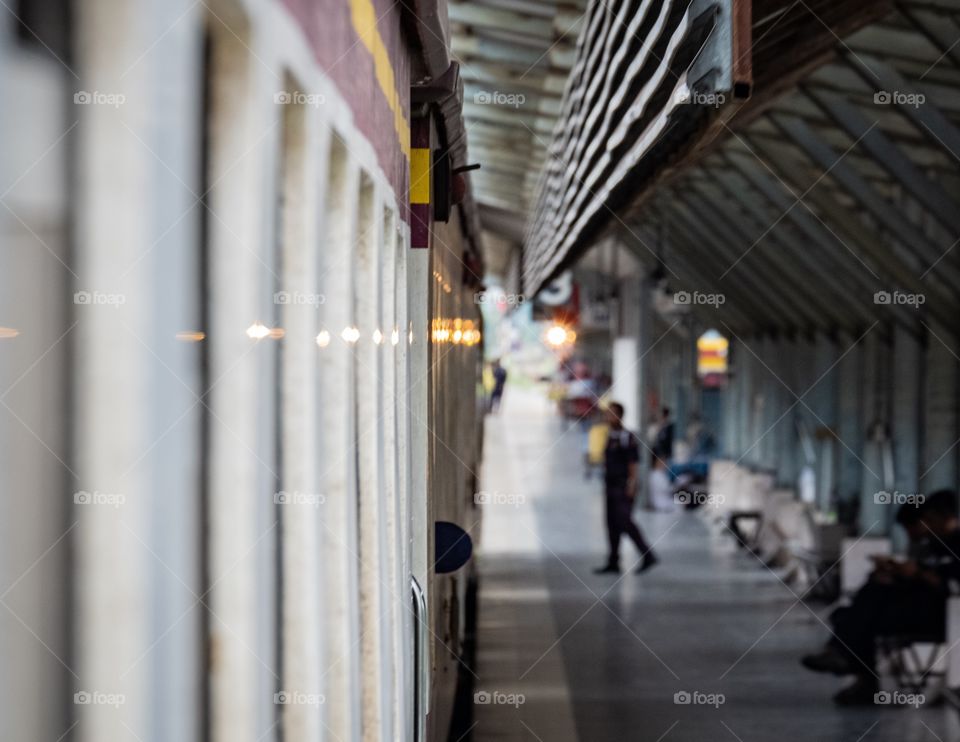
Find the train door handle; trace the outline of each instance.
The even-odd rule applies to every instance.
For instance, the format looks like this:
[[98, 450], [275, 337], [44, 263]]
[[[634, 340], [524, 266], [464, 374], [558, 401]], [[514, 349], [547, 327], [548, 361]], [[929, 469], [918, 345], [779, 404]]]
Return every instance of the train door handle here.
[[430, 678], [429, 623], [426, 596], [416, 578], [411, 577], [411, 589], [413, 601], [413, 610], [416, 622], [414, 629], [414, 713], [415, 742], [426, 742], [426, 717], [429, 712], [430, 694], [429, 684]]

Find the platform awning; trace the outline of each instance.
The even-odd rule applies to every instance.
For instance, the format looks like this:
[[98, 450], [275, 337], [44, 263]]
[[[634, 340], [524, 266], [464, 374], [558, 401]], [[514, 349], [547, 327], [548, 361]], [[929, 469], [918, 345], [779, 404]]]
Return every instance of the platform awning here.
[[[533, 292], [568, 263], [628, 199], [637, 186], [674, 153], [693, 144], [733, 94], [738, 81], [734, 79], [735, 44], [746, 40], [734, 37], [736, 13], [745, 4], [729, 1], [673, 0], [657, 3], [646, 0], [622, 0], [592, 4], [539, 187], [537, 205], [528, 230], [524, 268], [524, 290]], [[746, 66], [741, 86], [736, 92], [749, 94], [749, 70]]]
[[661, 3], [624, 0], [593, 5], [539, 188], [537, 206], [528, 229], [524, 251], [524, 288], [529, 294], [577, 260], [602, 235], [652, 215], [644, 205], [663, 183], [672, 181], [743, 130], [804, 79], [835, 57], [845, 38], [892, 12], [889, 2], [864, 3], [857, 0], [810, 0], [800, 3], [781, 0], [694, 2], [683, 0]]
[[[724, 320], [731, 332], [846, 333], [856, 336], [879, 322], [898, 324], [920, 338], [933, 326], [955, 328], [960, 302], [955, 287], [960, 276], [960, 62], [955, 43], [960, 36], [960, 1], [901, 2], [894, 8], [870, 5], [869, 11], [883, 16], [840, 19], [861, 27], [841, 36], [834, 16], [824, 53], [811, 54], [809, 62], [786, 67], [775, 96], [756, 79], [756, 95], [729, 123], [722, 135], [693, 162], [674, 169], [652, 189], [639, 194], [632, 211], [622, 213], [618, 235], [651, 270], [658, 269], [671, 290], [722, 293], [726, 299]], [[826, 27], [800, 5], [776, 27], [769, 20], [770, 36], [805, 20]], [[780, 48], [780, 55], [797, 49], [795, 39]]]

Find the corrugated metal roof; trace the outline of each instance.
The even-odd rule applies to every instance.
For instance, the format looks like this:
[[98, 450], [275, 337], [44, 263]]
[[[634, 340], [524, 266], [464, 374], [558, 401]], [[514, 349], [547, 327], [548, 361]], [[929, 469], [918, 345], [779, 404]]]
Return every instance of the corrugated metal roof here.
[[[913, 0], [896, 4], [845, 0], [802, 2], [767, 0], [753, 3], [753, 97], [729, 114], [666, 103], [655, 109], [667, 117], [659, 135], [644, 141], [641, 127], [620, 142], [609, 128], [581, 128], [557, 135], [537, 212], [525, 246], [525, 289], [528, 293], [573, 261], [601, 235], [611, 230], [674, 289], [710, 291], [726, 295], [724, 310], [732, 331], [856, 332], [880, 318], [895, 322], [919, 335], [928, 321], [948, 323], [960, 308], [955, 286], [960, 276], [960, 168], [960, 51], [960, 0]], [[598, 54], [590, 64], [591, 36], [583, 44], [583, 65], [592, 64], [593, 74], [574, 72], [574, 84], [591, 84], [607, 70]], [[599, 109], [621, 127], [627, 113], [597, 99], [580, 107], [588, 113]], [[596, 8], [596, 44], [606, 44], [603, 18], [617, 9]], [[914, 297], [913, 303], [885, 303], [884, 295]], [[576, 106], [565, 104], [565, 122], [577, 123]], [[632, 147], [604, 164], [603, 157], [623, 144]], [[655, 102], [636, 93], [619, 74], [615, 77], [637, 100]], [[678, 81], [688, 74], [682, 64], [671, 69]], [[653, 75], [672, 59], [660, 54], [663, 63], [647, 69]]]
[[[745, 108], [729, 124], [727, 135], [693, 166], [677, 170], [629, 219], [624, 234], [649, 265], [665, 265], [676, 288], [709, 287], [727, 296], [729, 306], [748, 316], [732, 321], [732, 330], [857, 331], [881, 317], [921, 334], [927, 321], [949, 322], [960, 308], [954, 285], [960, 277], [960, 255], [956, 249], [960, 235], [960, 70], [945, 33], [960, 37], [960, 2], [901, 2], [895, 11], [842, 39], [830, 34], [829, 55], [818, 54], [819, 65], [804, 70], [780, 98], [765, 96], [760, 111]], [[688, 265], [710, 266], [707, 277], [689, 270]], [[914, 298], [897, 305], [896, 296]]]
[[670, 152], [695, 140], [708, 119], [717, 115], [719, 97], [733, 93], [733, 54], [734, 3], [727, 0], [712, 2], [701, 0], [673, 0], [657, 3], [644, 0], [592, 3], [584, 34], [539, 188], [536, 209], [527, 235], [524, 266], [525, 289], [535, 291], [580, 252], [628, 201], [639, 179], [651, 177], [650, 165], [662, 166]]
[[475, 198], [481, 206], [525, 217], [532, 206], [536, 181], [546, 159], [546, 149], [560, 110], [560, 101], [575, 59], [578, 35], [583, 19], [586, 0], [459, 0], [448, 3], [453, 52], [458, 62], [465, 87], [464, 115], [471, 158], [482, 164], [482, 169], [471, 174]]

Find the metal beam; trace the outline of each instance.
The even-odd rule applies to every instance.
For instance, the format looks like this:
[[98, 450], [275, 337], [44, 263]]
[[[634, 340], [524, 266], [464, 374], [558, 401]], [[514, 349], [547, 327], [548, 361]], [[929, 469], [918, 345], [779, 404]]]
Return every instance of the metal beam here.
[[479, 160], [485, 175], [496, 174], [502, 174], [510, 176], [512, 178], [524, 178], [529, 170], [528, 166], [523, 160], [518, 159], [510, 163], [509, 161], [488, 156], [484, 156], [482, 151], [473, 151], [474, 158]]
[[931, 14], [919, 8], [913, 8], [904, 3], [900, 3], [899, 9], [902, 15], [909, 21], [912, 26], [929, 40], [938, 50], [943, 58], [949, 58], [954, 65], [960, 67], [960, 49], [956, 43], [960, 35], [960, 28], [952, 19], [941, 14], [936, 14], [936, 19], [929, 19]]
[[[717, 272], [718, 280], [723, 278], [723, 271], [736, 256], [736, 239], [727, 231], [712, 223], [708, 223], [709, 219], [701, 206], [692, 205], [675, 193], [669, 197], [667, 208], [674, 218], [669, 223], [677, 225], [693, 237], [691, 244], [701, 246], [697, 252], [698, 256], [710, 255], [709, 259], [713, 264], [710, 269]], [[738, 280], [749, 294], [756, 297], [755, 316], [766, 316], [774, 320], [770, 325], [785, 326], [798, 326], [802, 324], [791, 311], [782, 307], [778, 299], [775, 288], [754, 274], [749, 274]], [[714, 251], [704, 250], [706, 246], [712, 246]]]
[[[468, 78], [464, 83], [464, 100], [476, 103], [487, 97], [491, 97], [495, 95], [498, 99], [509, 96], [514, 100], [523, 100], [521, 107], [525, 110], [535, 110], [555, 116], [559, 114], [559, 96], [541, 93], [541, 91], [531, 90], [530, 86], [516, 85], [507, 80], [497, 81], [480, 81]], [[552, 106], [555, 110], [546, 110], [543, 106]], [[500, 106], [509, 109], [511, 106]]]
[[471, 26], [498, 29], [507, 29], [530, 36], [537, 37], [546, 42], [544, 46], [548, 46], [553, 41], [554, 33], [553, 23], [551, 19], [481, 5], [474, 3], [450, 2], [447, 6], [449, 21]]
[[807, 91], [808, 95], [839, 125], [855, 140], [860, 141], [877, 163], [883, 167], [913, 195], [920, 205], [953, 233], [960, 235], [960, 212], [955, 201], [947, 194], [939, 184], [926, 178], [923, 174], [898, 147], [885, 136], [863, 113], [860, 109], [839, 97]]
[[487, 204], [501, 209], [519, 214], [518, 201], [503, 197], [497, 193], [478, 190], [473, 196], [478, 204]]
[[900, 93], [895, 97], [891, 96], [891, 102], [914, 123], [920, 133], [936, 147], [942, 148], [954, 159], [960, 161], [960, 130], [927, 99], [923, 103], [910, 104], [904, 94], [923, 95], [922, 90], [918, 90], [912, 81], [907, 81], [900, 73], [884, 62], [873, 57], [858, 58], [846, 53], [843, 58], [847, 65], [856, 72], [871, 89], [875, 89], [875, 84], [878, 80], [887, 94]]
[[[817, 310], [816, 293], [803, 283], [784, 281], [784, 258], [793, 262], [795, 268], [799, 268], [800, 264], [789, 250], [781, 247], [776, 253], [763, 253], [761, 245], [756, 245], [752, 254], [743, 260], [745, 272], [755, 272], [758, 281], [772, 293], [773, 301], [785, 301], [789, 312], [804, 319], [796, 322], [796, 326], [812, 326], [826, 328], [829, 322], [838, 319], [831, 317], [826, 323], [822, 312]], [[706, 218], [712, 222], [712, 231], [723, 230], [717, 233], [732, 235], [735, 242], [731, 244], [742, 244], [745, 249], [754, 244], [762, 237], [764, 227], [761, 225], [752, 231], [748, 226], [748, 222], [737, 214], [735, 218], [727, 204], [721, 206], [717, 204], [714, 197], [706, 191], [700, 183], [696, 182], [685, 192], [696, 198], [695, 193], [702, 199], [693, 206], [703, 212]], [[734, 251], [732, 260], [721, 268], [721, 275], [734, 273], [732, 266], [740, 261], [743, 254]], [[727, 197], [739, 206], [739, 199], [732, 193], [723, 189], [721, 184], [721, 198]], [[707, 175], [716, 182], [716, 178], [708, 170]], [[730, 274], [730, 280], [740, 280]], [[770, 244], [776, 242], [771, 234]]]
[[[926, 305], [928, 310], [943, 321], [948, 317], [954, 317], [957, 310], [955, 291], [941, 280], [940, 276], [931, 273], [928, 280], [931, 285], [926, 285], [920, 277], [923, 269], [916, 254], [911, 252], [895, 241], [891, 246], [883, 236], [867, 226], [859, 216], [854, 217], [847, 208], [831, 195], [826, 195], [818, 188], [809, 193], [805, 198], [830, 220], [832, 227], [856, 245], [858, 249], [872, 257], [886, 276], [892, 286], [897, 286], [916, 293], [935, 293], [937, 302]], [[796, 166], [784, 157], [783, 148], [751, 137], [750, 143], [758, 148], [796, 188], [803, 190], [807, 185], [798, 179]], [[860, 209], [865, 208], [857, 200], [855, 194], [848, 192]], [[819, 165], [811, 157], [809, 161], [815, 169]], [[801, 156], [810, 157], [801, 147]], [[785, 136], [792, 137], [788, 132], [784, 131]]]
[[532, 74], [521, 77], [514, 73], [494, 65], [476, 62], [471, 62], [468, 67], [461, 67], [461, 77], [465, 82], [484, 86], [487, 90], [506, 88], [513, 91], [559, 101], [562, 97], [562, 92], [551, 90], [545, 87], [548, 76], [539, 74]]
[[[879, 289], [892, 289], [901, 287], [895, 284], [882, 284], [880, 278], [876, 276], [876, 284], [867, 279], [861, 280], [862, 271], [837, 269], [840, 276], [847, 280], [854, 280], [860, 284], [859, 289], [862, 300], [855, 303], [858, 310], [862, 310], [861, 315], [866, 318], [877, 319], [873, 314], [878, 311], [891, 314], [892, 318], [899, 322], [911, 332], [917, 333], [917, 313], [911, 308], [897, 305], [885, 308], [873, 303], [875, 292]], [[809, 284], [814, 293], [811, 301], [817, 305], [840, 306], [836, 297], [837, 291], [834, 291], [833, 301], [828, 301], [820, 284]], [[834, 315], [838, 326], [850, 328], [847, 315], [841, 313], [839, 317]], [[835, 235], [835, 231], [822, 222], [825, 231], [834, 235], [834, 240], [839, 241], [839, 237]], [[826, 243], [814, 241], [819, 247], [818, 252], [823, 253], [827, 250]], [[743, 192], [743, 188], [731, 183], [732, 191]], [[840, 295], [845, 298], [850, 292], [839, 291]], [[926, 294], [922, 286], [917, 293]], [[794, 245], [799, 250], [802, 246]]]
[[825, 170], [829, 170], [831, 178], [842, 185], [853, 198], [870, 214], [904, 244], [923, 252], [924, 258], [930, 265], [937, 264], [936, 270], [948, 280], [956, 283], [960, 281], [960, 272], [951, 264], [941, 261], [945, 250], [931, 242], [919, 227], [903, 216], [899, 208], [885, 199], [862, 176], [846, 163], [799, 118], [775, 115], [771, 119], [818, 165]]
[[505, 127], [483, 121], [471, 120], [467, 127], [467, 135], [469, 140], [492, 141], [506, 145], [513, 144], [525, 146], [539, 155], [545, 155], [547, 150], [537, 139], [532, 136], [529, 130], [523, 127], [519, 128]]
[[[821, 287], [829, 287], [836, 299], [836, 307], [845, 306], [852, 316], [858, 316], [869, 324], [872, 318], [860, 300], [855, 300], [851, 295], [850, 271], [838, 261], [829, 250], [815, 248], [834, 242], [836, 238], [808, 215], [799, 212], [793, 196], [786, 194], [781, 184], [773, 182], [771, 178], [757, 167], [758, 163], [743, 156], [727, 156], [727, 161], [780, 213], [780, 219], [788, 219], [810, 240], [810, 244], [804, 245], [786, 229], [781, 228], [773, 238], [789, 246], [792, 252], [805, 266]], [[763, 210], [755, 200], [745, 198], [743, 202], [745, 206], [756, 211], [757, 218], [769, 220], [769, 212]], [[875, 289], [864, 287], [865, 294], [871, 297]], [[850, 322], [845, 326], [850, 329]]]
[[[729, 307], [725, 304], [723, 308], [736, 317], [736, 324], [751, 329], [757, 326], [757, 319], [746, 309], [742, 307], [742, 297], [738, 294], [722, 291], [715, 282], [715, 275], [704, 265], [699, 265], [694, 257], [695, 251], [690, 249], [670, 250], [672, 240], [683, 241], [671, 233], [667, 236], [668, 250], [670, 254], [670, 262], [694, 280], [690, 281], [681, 276], [678, 277], [681, 289], [697, 290], [704, 288], [730, 297]], [[649, 266], [656, 263], [655, 256], [650, 254], [647, 245], [658, 242], [642, 225], [634, 224], [628, 228], [620, 226], [616, 232], [620, 240], [643, 265]]]
[[[751, 181], [737, 169], [734, 162], [730, 166], [709, 171], [713, 183], [719, 187], [733, 203], [738, 204], [742, 210], [743, 230], [748, 239], [769, 263], [774, 278], [764, 278], [778, 288], [784, 284], [783, 275], [802, 276], [808, 273], [819, 279], [817, 283], [793, 281], [810, 308], [817, 308], [826, 315], [827, 323], [822, 325], [822, 329], [829, 330], [837, 326], [845, 326], [850, 318], [837, 305], [825, 304], [823, 300], [823, 285], [825, 270], [799, 241], [793, 233], [784, 228], [776, 229], [776, 217], [771, 222], [771, 214], [763, 205], [763, 196], [756, 197], [751, 190]], [[760, 243], [766, 240], [774, 251], [765, 256]], [[737, 260], [757, 262], [756, 257], [750, 258], [740, 255]], [[729, 265], [725, 268], [730, 271], [733, 266]]]
[[[472, 57], [480, 57], [487, 60], [495, 60], [500, 64], [513, 66], [517, 65], [525, 69], [537, 69], [542, 72], [549, 62], [544, 55], [542, 50], [523, 48], [511, 43], [486, 39], [454, 33], [452, 37], [452, 49], [457, 58], [461, 60]], [[469, 66], [469, 61], [461, 61], [462, 66]]]
[[499, 106], [464, 102], [464, 113], [471, 125], [479, 120], [499, 126], [532, 132], [549, 137], [554, 125], [554, 121], [536, 112], [529, 113]]

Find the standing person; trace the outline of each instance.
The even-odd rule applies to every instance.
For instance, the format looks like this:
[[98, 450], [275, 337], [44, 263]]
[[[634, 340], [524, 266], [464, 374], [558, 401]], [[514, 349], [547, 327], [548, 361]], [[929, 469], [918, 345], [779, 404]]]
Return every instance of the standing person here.
[[619, 573], [619, 543], [624, 532], [633, 542], [642, 558], [637, 573], [643, 572], [652, 567], [659, 561], [652, 549], [645, 540], [640, 530], [631, 517], [638, 481], [639, 442], [635, 435], [624, 428], [622, 420], [624, 409], [621, 404], [612, 401], [607, 408], [609, 431], [604, 459], [605, 469], [606, 519], [609, 543], [609, 554], [606, 566], [593, 570], [598, 574], [608, 574]]
[[493, 362], [493, 372], [494, 386], [491, 395], [491, 412], [497, 412], [500, 406], [507, 377], [507, 371], [501, 364], [499, 358]]
[[669, 408], [664, 406], [661, 412], [661, 419], [660, 426], [655, 439], [653, 447], [653, 454], [665, 463], [669, 463], [673, 455], [673, 449], [675, 430], [674, 422], [671, 417], [671, 412]]

